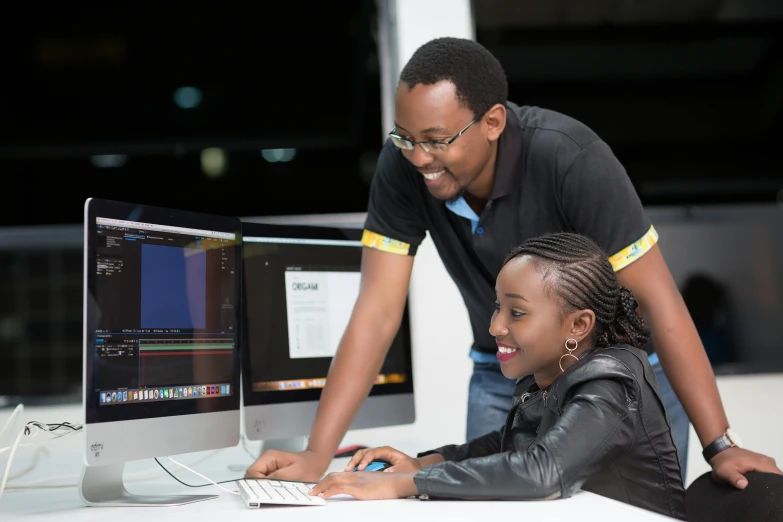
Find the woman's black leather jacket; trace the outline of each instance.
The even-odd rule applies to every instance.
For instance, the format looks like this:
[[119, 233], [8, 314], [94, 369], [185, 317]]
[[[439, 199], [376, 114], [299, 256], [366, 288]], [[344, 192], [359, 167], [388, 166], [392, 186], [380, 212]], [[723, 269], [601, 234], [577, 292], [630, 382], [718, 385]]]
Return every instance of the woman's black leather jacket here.
[[678, 457], [654, 372], [647, 359], [647, 354], [626, 344], [588, 351], [545, 390], [539, 390], [532, 375], [517, 381], [512, 407], [503, 428], [462, 445], [451, 445], [421, 454], [440, 453], [447, 461], [422, 469], [414, 479], [421, 498], [547, 500], [570, 496], [581, 489], [676, 518], [685, 519], [684, 492]]

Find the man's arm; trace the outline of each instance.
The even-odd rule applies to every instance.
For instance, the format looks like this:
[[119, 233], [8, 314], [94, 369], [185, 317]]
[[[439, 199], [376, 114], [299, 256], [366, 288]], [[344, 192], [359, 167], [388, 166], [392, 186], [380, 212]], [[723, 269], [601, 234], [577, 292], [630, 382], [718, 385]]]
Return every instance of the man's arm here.
[[[563, 172], [555, 172], [562, 211], [573, 230], [587, 235], [597, 241], [611, 257], [620, 282], [632, 290], [641, 306], [640, 310], [653, 330], [653, 338], [664, 370], [692, 422], [703, 445], [710, 443], [722, 434], [728, 426], [711, 367], [693, 322], [658, 247], [651, 224], [625, 170], [608, 146], [599, 140], [578, 151]], [[714, 476], [741, 488], [747, 483], [741, 473], [754, 470], [780, 473], [772, 458], [732, 447], [718, 454], [710, 461]]]
[[[657, 353], [665, 372], [696, 430], [702, 446], [706, 446], [722, 435], [729, 426], [722, 404], [712, 369], [693, 321], [657, 244], [650, 250], [617, 273], [619, 282], [631, 290], [639, 303], [639, 310], [652, 330]], [[716, 475], [736, 486], [743, 487], [747, 483], [741, 473], [754, 470], [781, 473], [772, 458], [737, 448], [731, 448], [720, 453], [710, 461]]]
[[633, 293], [639, 304], [638, 310], [652, 330], [654, 343], [662, 365], [678, 397], [686, 410], [703, 446], [710, 443], [724, 433], [728, 424], [716, 384], [714, 374], [697, 331], [682, 297], [657, 245], [617, 273], [620, 284], [629, 288]]
[[388, 352], [391, 343], [399, 328], [409, 287], [414, 257], [392, 254], [364, 247], [362, 259], [362, 278], [360, 292], [350, 320], [329, 371], [310, 438], [309, 449], [328, 456], [330, 460], [361, 405], [367, 396]]
[[414, 257], [389, 253], [364, 247], [362, 257], [362, 273], [360, 291], [349, 322], [332, 363], [320, 401], [309, 442], [308, 451], [301, 454], [294, 454], [270, 451], [265, 453], [248, 469], [246, 476], [313, 481], [319, 480], [333, 458], [335, 451], [367, 395], [380, 370], [391, 343], [399, 328], [408, 291]]

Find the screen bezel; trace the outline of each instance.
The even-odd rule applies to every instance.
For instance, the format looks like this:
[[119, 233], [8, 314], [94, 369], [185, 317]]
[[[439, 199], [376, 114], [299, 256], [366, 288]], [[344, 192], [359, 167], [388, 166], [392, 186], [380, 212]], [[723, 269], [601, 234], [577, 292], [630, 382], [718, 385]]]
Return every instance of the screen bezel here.
[[[242, 299], [242, 332], [241, 339], [243, 402], [245, 406], [254, 406], [275, 404], [296, 403], [320, 400], [322, 389], [289, 390], [285, 391], [252, 391], [252, 382], [250, 368], [250, 350], [247, 331], [248, 323], [247, 300]], [[242, 221], [242, 237], [265, 237], [280, 238], [345, 240], [360, 241], [363, 232], [361, 228], [301, 225], [270, 224]], [[407, 382], [379, 385], [373, 385], [368, 397], [409, 394], [413, 394], [412, 347], [410, 325], [409, 298], [405, 305], [399, 331], [397, 335], [401, 335], [405, 354], [405, 371], [408, 377]], [[243, 257], [243, 277], [242, 288], [245, 293], [244, 278], [244, 255]]]
[[[89, 424], [122, 421], [150, 419], [175, 416], [239, 410], [239, 395], [236, 391], [229, 396], [200, 399], [151, 402], [100, 407], [98, 393], [94, 393], [93, 345], [100, 312], [96, 301], [97, 285], [97, 275], [94, 268], [97, 262], [97, 217], [109, 218], [187, 228], [234, 233], [236, 238], [234, 248], [235, 259], [242, 260], [241, 223], [238, 217], [229, 217], [93, 198], [85, 202], [85, 254], [84, 277], [85, 282], [84, 305], [84, 338], [83, 402], [85, 410], [85, 422]], [[240, 348], [242, 308], [242, 262], [237, 264], [236, 288], [238, 305], [235, 309], [235, 324], [239, 325], [235, 341]], [[239, 348], [233, 354], [232, 387], [238, 391], [241, 359]], [[200, 401], [207, 401], [209, 408], [204, 408]]]

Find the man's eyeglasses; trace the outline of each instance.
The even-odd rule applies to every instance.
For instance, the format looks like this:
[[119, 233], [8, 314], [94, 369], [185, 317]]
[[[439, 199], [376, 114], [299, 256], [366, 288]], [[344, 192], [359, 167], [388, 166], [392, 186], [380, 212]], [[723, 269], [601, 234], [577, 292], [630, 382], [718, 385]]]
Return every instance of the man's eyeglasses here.
[[448, 152], [450, 145], [475, 123], [482, 118], [477, 118], [472, 121], [453, 137], [445, 141], [431, 141], [417, 142], [396, 134], [396, 127], [388, 134], [395, 146], [404, 150], [413, 150], [416, 144], [420, 145], [425, 152], [431, 154], [443, 154]]

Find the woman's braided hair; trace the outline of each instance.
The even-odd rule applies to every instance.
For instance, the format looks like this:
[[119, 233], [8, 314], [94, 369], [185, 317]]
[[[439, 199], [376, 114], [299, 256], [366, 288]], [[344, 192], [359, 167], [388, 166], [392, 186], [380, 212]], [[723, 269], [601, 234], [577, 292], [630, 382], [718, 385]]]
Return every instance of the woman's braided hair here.
[[623, 343], [641, 348], [649, 341], [650, 333], [643, 319], [636, 311], [637, 303], [631, 291], [619, 285], [617, 278], [605, 252], [588, 237], [573, 233], [554, 233], [530, 239], [511, 251], [502, 265], [520, 256], [529, 256], [541, 275], [548, 292], [553, 292], [562, 302], [561, 313], [562, 317], [575, 310], [593, 310], [596, 318], [593, 336], [594, 347], [602, 347]]

